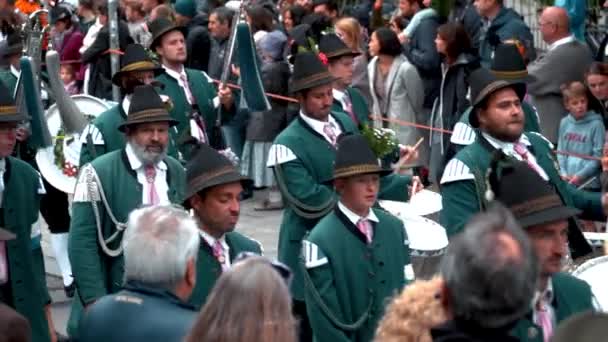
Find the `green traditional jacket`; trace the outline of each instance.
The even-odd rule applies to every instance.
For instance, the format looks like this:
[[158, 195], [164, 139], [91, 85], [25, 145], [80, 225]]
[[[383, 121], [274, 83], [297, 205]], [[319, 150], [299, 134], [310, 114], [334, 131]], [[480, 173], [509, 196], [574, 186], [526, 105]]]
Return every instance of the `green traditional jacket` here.
[[[368, 244], [365, 237], [337, 206], [334, 210], [320, 221], [304, 240], [302, 253], [310, 282], [305, 278], [305, 293], [306, 307], [315, 340], [321, 342], [372, 341], [378, 322], [382, 318], [387, 300], [399, 292], [407, 282], [406, 277], [406, 268], [410, 263], [409, 244], [402, 221], [380, 209], [371, 209], [380, 221], [373, 224], [374, 230], [372, 242]], [[360, 323], [358, 327], [340, 328], [330, 317], [334, 317], [340, 324], [351, 325], [359, 320], [366, 312], [369, 316]], [[314, 293], [319, 294], [324, 305], [328, 307], [330, 312], [323, 311]]]
[[[178, 81], [167, 73], [163, 73], [155, 79], [163, 84], [164, 88], [159, 90], [161, 94], [166, 95], [172, 100], [173, 107], [170, 113], [173, 118], [180, 122], [176, 127], [175, 135], [174, 139], [180, 152], [185, 160], [188, 160], [190, 155], [190, 148], [182, 144], [191, 137], [190, 128], [190, 123], [191, 105], [188, 103], [184, 89], [180, 87]], [[188, 79], [189, 86], [195, 99], [204, 122], [205, 133], [209, 136], [212, 128], [216, 124], [218, 109], [220, 105], [216, 89], [211, 80], [203, 71], [185, 68]], [[235, 99], [232, 109], [229, 112], [222, 108], [222, 120], [224, 121], [230, 118], [234, 114], [236, 105], [239, 102]]]
[[[122, 254], [116, 257], [110, 257], [103, 251], [99, 243], [97, 225], [92, 203], [98, 196], [89, 194], [88, 189], [86, 167], [92, 167], [97, 174], [111, 210], [118, 222], [126, 223], [130, 212], [141, 205], [143, 187], [138, 181], [136, 173], [131, 168], [125, 149], [121, 149], [106, 154], [93, 160], [89, 165], [82, 169], [75, 190], [68, 248], [73, 273], [77, 288], [77, 294], [73, 302], [68, 329], [69, 335], [75, 338], [83, 305], [87, 305], [107, 294], [115, 293], [122, 287], [124, 267]], [[167, 167], [168, 198], [171, 203], [182, 203], [185, 189], [185, 171], [181, 164], [172, 157], [166, 157], [164, 161]], [[102, 236], [105, 240], [118, 230], [108, 214], [103, 203], [97, 200], [100, 216]], [[116, 249], [120, 246], [122, 233], [118, 238], [108, 244], [109, 248]], [[93, 186], [95, 193], [99, 190], [97, 186]]]
[[[274, 174], [286, 204], [279, 233], [278, 254], [278, 259], [292, 269], [294, 276], [291, 286], [292, 297], [297, 300], [304, 300], [303, 280], [299, 264], [300, 260], [302, 240], [307, 231], [313, 228], [321, 218], [331, 211], [338, 198], [330, 182], [333, 176], [333, 165], [337, 150], [322, 136], [311, 128], [299, 115], [276, 139], [269, 152], [268, 161], [268, 166], [274, 168]], [[403, 201], [408, 199], [407, 185], [411, 183], [411, 176], [391, 175], [381, 178], [379, 198]], [[346, 114], [339, 112], [330, 113], [340, 126], [343, 133], [357, 133], [358, 131], [351, 119]]]
[[[361, 125], [369, 123], [369, 112], [368, 105], [365, 99], [358, 90], [352, 87], [347, 87], [346, 92], [350, 98], [352, 105], [353, 111], [356, 117], [358, 122], [354, 122], [359, 128]], [[332, 111], [337, 112], [342, 112], [350, 116], [346, 111], [341, 102], [334, 97], [334, 100], [332, 106]]]
[[[441, 189], [443, 209], [440, 215], [440, 222], [450, 236], [460, 232], [471, 216], [485, 209], [486, 203], [485, 197], [486, 187], [485, 175], [491, 160], [491, 151], [485, 147], [478, 136], [475, 142], [462, 149], [446, 166], [441, 182]], [[553, 185], [566, 205], [574, 207], [582, 211], [585, 218], [601, 221], [606, 220], [602, 208], [600, 194], [579, 190], [574, 186], [563, 181], [559, 174], [558, 165], [552, 149], [552, 144], [538, 133], [524, 133], [531, 145], [527, 147], [536, 158], [538, 164], [546, 173], [549, 178], [549, 182]]]
[[[122, 102], [104, 112], [92, 121], [85, 129], [81, 135], [82, 148], [81, 149], [79, 165], [84, 165], [90, 162], [96, 158], [112, 151], [123, 149], [126, 144], [126, 135], [117, 128], [126, 121], [127, 116], [122, 106]], [[167, 152], [168, 155], [179, 160], [177, 150], [175, 146], [175, 140], [177, 137], [177, 130], [170, 129], [170, 139]]]
[[16, 158], [6, 157], [6, 169], [3, 176], [5, 186], [3, 194], [1, 225], [16, 235], [16, 239], [6, 242], [10, 280], [10, 286], [12, 297], [12, 305], [14, 309], [28, 319], [32, 332], [32, 342], [50, 341], [48, 325], [44, 309], [45, 305], [50, 303], [45, 279], [38, 274], [39, 266], [34, 259], [34, 254], [32, 250], [31, 227], [38, 219], [40, 196], [44, 191], [40, 175], [28, 164]]
[[17, 85], [18, 77], [11, 72], [10, 67], [9, 69], [0, 71], [0, 80], [9, 90], [13, 96]]
[[[469, 145], [475, 141], [476, 133], [475, 129], [469, 125], [469, 117], [473, 107], [469, 107], [461, 116], [459, 120], [454, 127], [453, 132], [450, 138], [450, 142], [457, 145]], [[524, 114], [524, 132], [540, 132], [540, 118], [535, 108], [525, 100], [521, 103]]]
[[[194, 289], [188, 302], [199, 310], [204, 306], [207, 298], [212, 289], [222, 272], [221, 266], [219, 262], [213, 254], [212, 249], [206, 241], [201, 236], [201, 243], [198, 255], [196, 271], [197, 277]], [[229, 247], [229, 255], [231, 264], [240, 252], [251, 252], [262, 256], [262, 250], [261, 246], [258, 242], [247, 237], [237, 232], [230, 232], [225, 235], [225, 240]]]
[[[590, 286], [585, 282], [566, 273], [556, 273], [551, 279], [553, 287], [553, 300], [551, 304], [555, 311], [555, 315], [556, 325], [573, 315], [584, 311], [594, 310], [593, 303], [593, 295]], [[520, 319], [515, 327], [511, 332], [513, 336], [517, 337], [523, 342], [544, 342], [544, 337], [543, 332], [541, 327], [533, 322], [533, 315], [532, 311], [523, 318]]]

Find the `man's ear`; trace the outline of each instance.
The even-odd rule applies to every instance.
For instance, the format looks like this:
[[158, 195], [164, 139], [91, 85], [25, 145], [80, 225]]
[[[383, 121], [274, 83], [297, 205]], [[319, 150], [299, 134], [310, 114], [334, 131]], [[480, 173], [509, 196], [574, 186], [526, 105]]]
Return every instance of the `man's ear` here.
[[450, 314], [451, 313], [450, 306], [451, 306], [450, 301], [451, 303], [450, 296], [451, 296], [449, 288], [446, 285], [445, 281], [442, 280], [439, 294], [442, 307], [445, 309], [446, 313]]

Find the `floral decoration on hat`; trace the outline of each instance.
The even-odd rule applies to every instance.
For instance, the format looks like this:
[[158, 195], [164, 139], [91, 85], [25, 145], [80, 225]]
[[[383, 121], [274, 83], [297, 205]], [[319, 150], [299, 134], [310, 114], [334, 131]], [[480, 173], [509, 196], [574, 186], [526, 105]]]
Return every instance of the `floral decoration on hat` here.
[[320, 52], [319, 51], [318, 56], [320, 60], [323, 64], [323, 65], [327, 66], [328, 64], [328, 59], [326, 55], [322, 52]]

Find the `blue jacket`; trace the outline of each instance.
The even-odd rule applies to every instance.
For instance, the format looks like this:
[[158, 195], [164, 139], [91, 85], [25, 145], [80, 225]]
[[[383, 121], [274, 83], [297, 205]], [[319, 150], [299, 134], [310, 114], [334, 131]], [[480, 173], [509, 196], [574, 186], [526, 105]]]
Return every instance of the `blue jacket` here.
[[531, 61], [535, 59], [536, 55], [534, 48], [534, 39], [529, 28], [518, 13], [511, 9], [503, 7], [495, 18], [490, 23], [489, 27], [484, 24], [479, 39], [480, 39], [479, 50], [482, 66], [488, 68], [490, 67], [495, 48], [501, 43], [510, 39], [515, 39], [520, 41], [525, 47], [526, 54], [525, 59]]
[[[559, 151], [569, 152], [597, 157], [601, 157], [605, 136], [605, 129], [602, 118], [599, 114], [589, 111], [582, 119], [577, 120], [570, 114], [561, 120], [559, 130], [558, 146], [557, 147]], [[600, 170], [600, 162], [596, 160], [590, 160], [572, 156], [568, 156], [561, 154], [557, 154], [561, 175], [578, 176], [583, 182], [594, 176], [599, 176]], [[599, 188], [600, 182], [598, 177], [589, 186], [589, 188]]]

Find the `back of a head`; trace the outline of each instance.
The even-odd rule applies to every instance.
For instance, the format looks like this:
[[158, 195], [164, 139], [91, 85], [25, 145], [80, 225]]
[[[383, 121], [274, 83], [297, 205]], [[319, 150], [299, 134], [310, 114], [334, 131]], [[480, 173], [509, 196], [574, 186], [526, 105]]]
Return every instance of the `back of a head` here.
[[570, 342], [574, 341], [579, 342], [590, 342], [603, 341], [608, 335], [608, 314], [604, 313], [598, 313], [589, 311], [589, 312], [580, 313], [570, 317], [560, 323], [556, 330], [552, 340], [554, 342]]
[[482, 328], [497, 329], [507, 328], [528, 312], [535, 292], [538, 279], [539, 267], [537, 259], [530, 242], [509, 211], [498, 203], [494, 203], [487, 211], [476, 216], [468, 223], [463, 232], [451, 241], [441, 265], [441, 273], [445, 281], [449, 294], [449, 308], [455, 320], [462, 321], [470, 325]]
[[27, 319], [7, 305], [0, 303], [0, 342], [31, 342], [31, 328]]
[[196, 261], [200, 242], [197, 225], [185, 210], [171, 206], [155, 206], [135, 210], [130, 214], [126, 229], [123, 237], [125, 277], [125, 282], [130, 281], [140, 282], [149, 286], [172, 290], [184, 279], [188, 260]]
[[295, 342], [295, 323], [291, 311], [291, 301], [288, 288], [284, 281], [268, 260], [262, 257], [250, 257], [236, 264], [219, 278], [200, 313], [187, 341], [230, 342]]

